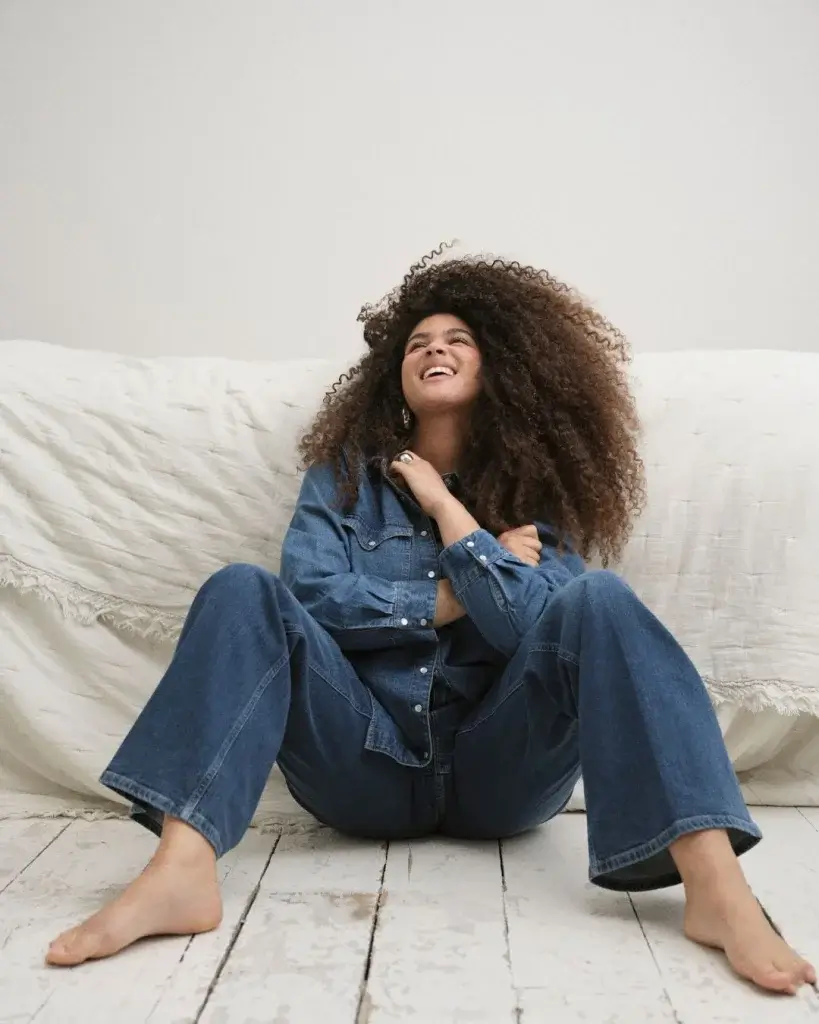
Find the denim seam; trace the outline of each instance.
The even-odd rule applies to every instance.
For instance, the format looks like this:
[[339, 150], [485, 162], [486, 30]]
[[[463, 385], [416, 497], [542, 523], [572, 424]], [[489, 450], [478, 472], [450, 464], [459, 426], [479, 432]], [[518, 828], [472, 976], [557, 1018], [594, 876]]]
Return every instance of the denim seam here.
[[370, 718], [371, 714], [366, 710], [359, 707], [351, 700], [349, 696], [321, 671], [317, 667], [314, 663], [308, 661], [308, 668], [316, 674], [320, 678], [341, 697], [360, 715], [365, 718]]
[[219, 750], [183, 809], [183, 813], [191, 814], [202, 800], [222, 766], [243, 728], [258, 704], [264, 691], [275, 676], [289, 660], [289, 651], [286, 651], [275, 665], [268, 670], [262, 677], [253, 693], [246, 703], [242, 712], [238, 717]]
[[[609, 610], [608, 621], [613, 627], [622, 651], [626, 651], [628, 638], [625, 634], [621, 617], [611, 612], [611, 599], [608, 589], [603, 592], [603, 598]], [[652, 737], [650, 733], [647, 738], [656, 762], [660, 759], [663, 753], [662, 749], [656, 749], [657, 739], [656, 734]], [[583, 625], [589, 602], [585, 601], [583, 605], [581, 624], [581, 644], [584, 630]], [[634, 597], [634, 592], [621, 577], [617, 577], [619, 584]], [[631, 631], [636, 634], [636, 627]], [[703, 683], [699, 684], [704, 687]]]
[[[508, 614], [511, 613], [514, 617], [514, 608], [510, 609], [510, 605], [501, 585], [491, 572], [487, 576], [489, 590], [498, 608], [503, 612]], [[520, 633], [516, 631], [519, 637]]]
[[520, 689], [523, 684], [523, 679], [520, 679], [507, 693], [501, 701], [495, 706], [491, 712], [479, 720], [468, 726], [459, 730], [459, 734], [467, 734], [491, 719], [510, 698]]
[[[463, 570], [456, 575], [457, 584], [452, 585], [457, 598], [465, 592], [475, 582], [483, 575], [483, 567], [475, 567], [470, 570]], [[452, 576], [449, 582], [453, 582]]]
[[[523, 684], [522, 678], [516, 684], [493, 709], [490, 713], [467, 727], [459, 730], [463, 735], [469, 733], [492, 718], [508, 699], [512, 697]], [[556, 653], [559, 658], [577, 666], [579, 662], [574, 655], [555, 644], [535, 644], [530, 649], [529, 653], [544, 652]]]
[[[371, 717], [370, 712], [357, 706], [350, 698], [348, 694], [343, 691], [311, 661], [308, 661], [308, 668], [312, 671], [337, 693], [340, 696], [361, 716], [367, 718]], [[305, 638], [305, 634], [302, 630], [294, 628], [286, 628], [284, 631], [290, 635], [296, 635]]]
[[365, 748], [369, 751], [389, 757], [393, 761], [401, 766], [416, 769], [420, 769], [428, 767], [432, 761], [431, 755], [427, 760], [423, 761], [419, 758], [412, 760], [407, 760], [401, 755], [396, 753], [391, 749], [372, 740], [371, 745]]
[[211, 821], [200, 812], [188, 809], [172, 801], [165, 796], [126, 777], [106, 769], [100, 777], [102, 784], [126, 794], [130, 797], [175, 818], [182, 820], [194, 827], [212, 844], [218, 858], [224, 854], [224, 846], [219, 831]]
[[561, 659], [579, 668], [579, 659], [574, 653], [567, 650], [558, 644], [533, 644], [530, 649], [530, 653], [537, 652], [546, 652], [555, 654]]
[[761, 839], [761, 833], [757, 826], [749, 819], [744, 819], [729, 815], [702, 815], [676, 821], [654, 838], [618, 854], [600, 859], [594, 852], [590, 855], [589, 876], [592, 879], [599, 876], [606, 875], [644, 860], [665, 849], [683, 835], [699, 831], [732, 828]]

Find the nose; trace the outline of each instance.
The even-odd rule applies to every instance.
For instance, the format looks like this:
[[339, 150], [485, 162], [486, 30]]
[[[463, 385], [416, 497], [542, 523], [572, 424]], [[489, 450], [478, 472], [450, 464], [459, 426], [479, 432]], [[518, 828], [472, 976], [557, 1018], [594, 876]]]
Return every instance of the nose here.
[[438, 341], [430, 341], [426, 349], [427, 354], [442, 354], [445, 352], [445, 348], [442, 342]]

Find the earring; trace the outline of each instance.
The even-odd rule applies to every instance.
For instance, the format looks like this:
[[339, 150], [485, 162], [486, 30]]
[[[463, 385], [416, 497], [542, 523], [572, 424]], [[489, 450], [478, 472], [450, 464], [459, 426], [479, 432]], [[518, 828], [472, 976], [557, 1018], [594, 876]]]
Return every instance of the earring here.
[[402, 417], [403, 425], [406, 430], [409, 430], [412, 422], [411, 414], [408, 408], [404, 405], [402, 412]]

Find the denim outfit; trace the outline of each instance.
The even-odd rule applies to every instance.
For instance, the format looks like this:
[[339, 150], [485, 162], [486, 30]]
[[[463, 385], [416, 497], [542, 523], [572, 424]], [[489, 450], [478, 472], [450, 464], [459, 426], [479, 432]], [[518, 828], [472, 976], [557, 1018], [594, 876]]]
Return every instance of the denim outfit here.
[[[339, 511], [332, 467], [308, 470], [283, 550], [280, 577], [255, 565], [231, 564], [206, 581], [192, 604], [172, 663], [104, 774], [101, 782], [133, 800], [135, 818], [159, 833], [164, 812], [198, 828], [220, 855], [237, 844], [250, 822], [271, 769], [277, 761], [294, 798], [321, 821], [351, 835], [377, 838], [417, 837], [435, 832], [462, 838], [505, 837], [544, 823], [565, 806], [582, 771], [586, 795], [591, 880], [605, 888], [638, 890], [662, 887], [680, 880], [667, 846], [684, 833], [710, 828], [726, 829], [738, 854], [754, 846], [761, 834], [746, 810], [706, 690], [690, 661], [666, 629], [617, 576], [607, 571], [586, 572], [581, 559], [545, 525], [537, 524], [543, 549], [539, 568], [529, 567], [481, 529], [443, 550], [435, 524], [385, 472], [387, 464], [372, 462], [361, 476], [358, 502], [350, 512]], [[437, 582], [448, 577], [467, 616], [440, 630], [433, 629]]]

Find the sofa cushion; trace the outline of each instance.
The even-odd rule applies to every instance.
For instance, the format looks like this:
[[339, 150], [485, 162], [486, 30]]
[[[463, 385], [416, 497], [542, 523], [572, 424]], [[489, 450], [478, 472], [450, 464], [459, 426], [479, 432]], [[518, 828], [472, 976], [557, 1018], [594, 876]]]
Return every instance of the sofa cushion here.
[[245, 561], [275, 567], [298, 488], [295, 443], [311, 417], [335, 371], [328, 362], [249, 363], [214, 359], [137, 359], [34, 343], [6, 343], [0, 347], [3, 369], [0, 385], [0, 436], [3, 440], [0, 503], [4, 518], [0, 542], [0, 581], [57, 601], [65, 613], [89, 624], [99, 618], [156, 639], [174, 637], [195, 590], [208, 575], [229, 561]]
[[[0, 659], [0, 777], [20, 793], [65, 790], [100, 796], [94, 779], [166, 664], [193, 593], [211, 572], [231, 561], [257, 562], [274, 570], [299, 483], [294, 446], [330, 383], [351, 360], [253, 363], [208, 359], [136, 359], [27, 342], [0, 343], [0, 585], [13, 592], [2, 603], [7, 657]], [[633, 369], [643, 426], [650, 500], [618, 569], [681, 641], [703, 675], [715, 702], [746, 711], [819, 714], [819, 457], [818, 354], [700, 351], [638, 355]], [[753, 746], [772, 758], [783, 749], [780, 740]], [[51, 601], [50, 614], [37, 616], [30, 602]], [[756, 763], [746, 744], [745, 765]]]

